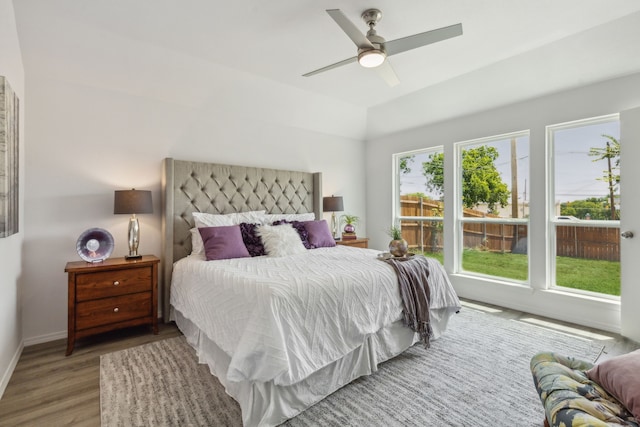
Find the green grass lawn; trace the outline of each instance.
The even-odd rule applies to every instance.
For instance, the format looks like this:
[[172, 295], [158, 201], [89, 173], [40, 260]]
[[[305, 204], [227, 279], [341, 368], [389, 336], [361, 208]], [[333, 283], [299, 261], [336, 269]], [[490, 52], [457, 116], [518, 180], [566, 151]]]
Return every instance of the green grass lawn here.
[[526, 281], [528, 277], [528, 260], [526, 255], [518, 254], [494, 252], [474, 250], [464, 250], [462, 260], [462, 266], [464, 270], [468, 271], [523, 281]]
[[[583, 290], [617, 296], [620, 296], [620, 262], [590, 260], [566, 257], [556, 257], [556, 280], [557, 286]], [[528, 262], [527, 255], [473, 250], [464, 250], [462, 264], [464, 270], [477, 273], [517, 280], [526, 281], [528, 273]], [[425, 253], [425, 255], [437, 258], [442, 262], [444, 256], [440, 253]]]
[[590, 260], [566, 257], [556, 257], [556, 281], [558, 286], [579, 289], [611, 295], [620, 296], [620, 263], [618, 262], [595, 260]]

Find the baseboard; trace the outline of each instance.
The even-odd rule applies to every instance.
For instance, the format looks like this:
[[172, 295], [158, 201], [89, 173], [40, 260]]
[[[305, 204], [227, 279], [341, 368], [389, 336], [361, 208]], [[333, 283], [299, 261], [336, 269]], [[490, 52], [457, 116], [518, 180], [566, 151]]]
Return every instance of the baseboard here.
[[[47, 342], [54, 341], [60, 339], [65, 339], [66, 341], [68, 334], [68, 330], [61, 331], [52, 333], [24, 339], [23, 343], [23, 347], [26, 347]], [[162, 322], [162, 313], [159, 311], [158, 317], [160, 322]]]
[[[26, 347], [47, 342], [54, 341], [60, 339], [65, 339], [66, 341], [68, 334], [68, 330], [63, 331], [55, 332], [48, 334], [38, 336], [29, 338], [23, 340], [23, 347]], [[158, 316], [160, 322], [162, 322], [162, 314], [160, 310]]]
[[22, 352], [24, 348], [24, 342], [21, 342], [13, 356], [9, 365], [7, 369], [3, 375], [2, 379], [0, 382], [0, 399], [1, 399], [6, 389], [19, 360], [21, 356]]
[[67, 331], [66, 330], [47, 334], [25, 339], [23, 344], [26, 347], [34, 345], [52, 341], [60, 339], [67, 339]]

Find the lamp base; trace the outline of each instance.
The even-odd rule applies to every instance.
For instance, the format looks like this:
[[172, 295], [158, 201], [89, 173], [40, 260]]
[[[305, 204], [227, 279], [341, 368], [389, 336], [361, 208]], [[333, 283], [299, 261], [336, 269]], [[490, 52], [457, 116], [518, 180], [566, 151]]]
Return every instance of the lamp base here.
[[142, 255], [125, 255], [125, 259], [128, 260], [134, 260], [141, 259], [142, 257]]

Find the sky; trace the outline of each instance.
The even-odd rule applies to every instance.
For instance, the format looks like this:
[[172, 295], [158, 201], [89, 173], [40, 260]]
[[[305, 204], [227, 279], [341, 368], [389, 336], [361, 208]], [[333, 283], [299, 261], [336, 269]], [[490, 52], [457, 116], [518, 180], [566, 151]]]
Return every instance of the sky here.
[[[592, 197], [606, 197], [608, 193], [608, 184], [598, 179], [602, 177], [607, 167], [607, 160], [593, 161], [597, 158], [588, 155], [590, 147], [605, 147], [606, 139], [601, 135], [606, 134], [619, 139], [619, 122], [615, 121], [570, 128], [555, 129], [554, 137], [555, 198], [557, 202], [563, 202], [586, 199]], [[422, 173], [422, 162], [428, 160], [428, 154], [418, 154], [410, 165], [411, 173], [401, 176], [401, 190], [402, 194], [417, 192], [422, 192], [435, 199], [440, 199], [439, 195], [431, 193], [425, 187], [426, 180]], [[529, 146], [528, 137], [519, 137], [517, 141], [518, 177], [518, 197], [520, 202], [529, 200]], [[511, 189], [511, 171], [510, 138], [489, 143], [498, 150], [499, 156], [495, 163], [498, 170], [507, 186]]]
[[601, 135], [606, 134], [620, 140], [619, 121], [593, 125], [556, 131], [554, 139], [555, 153], [555, 163], [556, 199], [562, 201], [580, 200], [591, 197], [606, 197], [608, 193], [608, 183], [601, 180], [607, 170], [607, 160], [594, 161], [598, 158], [588, 155], [589, 147], [596, 147], [605, 148], [607, 139]]

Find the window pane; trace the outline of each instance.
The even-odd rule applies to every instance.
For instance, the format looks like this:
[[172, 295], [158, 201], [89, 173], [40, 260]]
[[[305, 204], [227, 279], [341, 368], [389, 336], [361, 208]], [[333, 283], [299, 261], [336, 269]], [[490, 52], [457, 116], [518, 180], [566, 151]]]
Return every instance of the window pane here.
[[528, 281], [528, 224], [529, 208], [527, 198], [527, 183], [529, 171], [529, 141], [528, 132], [463, 143], [458, 146], [459, 182], [458, 194], [460, 194], [459, 209], [461, 216], [458, 220], [458, 232], [461, 237], [460, 270], [465, 272], [493, 276], [520, 281]]
[[444, 177], [443, 162], [444, 158], [443, 149], [440, 147], [398, 156], [399, 210], [396, 223], [400, 223], [403, 237], [408, 242], [410, 252], [421, 253], [438, 258], [442, 262], [442, 219], [444, 207], [443, 191]]
[[620, 167], [619, 123], [616, 116], [608, 118], [588, 120], [554, 127], [550, 127], [553, 150], [554, 179], [553, 183], [554, 201], [553, 224], [555, 233], [555, 286], [616, 296], [620, 296], [620, 249], [619, 245], [620, 191]]

